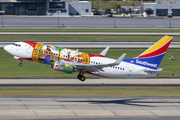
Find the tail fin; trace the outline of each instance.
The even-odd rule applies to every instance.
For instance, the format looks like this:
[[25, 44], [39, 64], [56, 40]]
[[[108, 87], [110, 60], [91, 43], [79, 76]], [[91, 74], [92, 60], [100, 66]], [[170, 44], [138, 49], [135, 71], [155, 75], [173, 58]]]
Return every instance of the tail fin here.
[[132, 59], [128, 59], [122, 60], [128, 62], [142, 66], [153, 69], [157, 69], [159, 65], [167, 50], [173, 38], [174, 37], [169, 36], [165, 36], [145, 51], [137, 57]]

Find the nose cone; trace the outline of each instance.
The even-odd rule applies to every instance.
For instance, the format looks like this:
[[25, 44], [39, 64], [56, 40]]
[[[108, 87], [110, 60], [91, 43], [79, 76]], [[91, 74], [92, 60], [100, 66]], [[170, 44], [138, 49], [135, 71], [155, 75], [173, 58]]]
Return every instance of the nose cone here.
[[8, 45], [4, 47], [4, 51], [5, 50], [10, 53], [11, 48], [10, 45]]

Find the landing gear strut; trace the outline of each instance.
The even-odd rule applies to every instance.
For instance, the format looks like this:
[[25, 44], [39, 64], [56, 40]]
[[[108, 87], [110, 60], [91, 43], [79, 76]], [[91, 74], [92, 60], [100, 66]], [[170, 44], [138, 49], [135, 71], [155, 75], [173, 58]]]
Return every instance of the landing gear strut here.
[[78, 76], [76, 77], [83, 82], [84, 80], [85, 82], [86, 77], [85, 79], [85, 75], [84, 77], [82, 72], [79, 72]]
[[23, 65], [22, 60], [21, 61], [19, 64], [20, 67], [24, 66]]

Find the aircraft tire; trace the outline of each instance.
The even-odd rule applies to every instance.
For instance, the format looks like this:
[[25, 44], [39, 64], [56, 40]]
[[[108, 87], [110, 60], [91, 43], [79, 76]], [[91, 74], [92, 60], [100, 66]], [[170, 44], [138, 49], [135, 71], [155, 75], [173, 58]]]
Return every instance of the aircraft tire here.
[[84, 78], [86, 77], [82, 75], [80, 79], [83, 83], [84, 82], [86, 78]]
[[77, 78], [80, 80], [81, 80], [81, 76], [83, 75], [79, 74], [78, 74]]
[[22, 67], [23, 65], [23, 63], [19, 63], [19, 66]]

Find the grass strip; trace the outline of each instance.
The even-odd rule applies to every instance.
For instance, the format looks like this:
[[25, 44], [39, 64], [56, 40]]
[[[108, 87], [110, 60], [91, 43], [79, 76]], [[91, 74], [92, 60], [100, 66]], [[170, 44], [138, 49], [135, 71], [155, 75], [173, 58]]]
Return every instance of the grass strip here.
[[[88, 42], [86, 41], [99, 42], [114, 41], [119, 42], [123, 41], [124, 42], [138, 42], [136, 41], [142, 42], [146, 42], [153, 41], [155, 42], [162, 38], [164, 36], [82, 36], [60, 35], [0, 35], [0, 42], [7, 42], [28, 41], [32, 41], [36, 42], [49, 41], [47, 42], [56, 41], [56, 42], [59, 41], [59, 42], [64, 41], [64, 42], [71, 41], [76, 42], [81, 41]], [[176, 42], [180, 41], [180, 36], [174, 36], [173, 41]]]
[[166, 29], [162, 28], [164, 29], [159, 28], [158, 30], [158, 28], [154, 29], [148, 28], [149, 29], [143, 28], [145, 29], [139, 28], [140, 29], [136, 28], [135, 29], [131, 28], [108, 28], [110, 29], [106, 28], [107, 29], [101, 28], [96, 29], [92, 28], [0, 28], [0, 32], [180, 32], [180, 29], [179, 28], [173, 29]]
[[[44, 65], [42, 64], [24, 60], [23, 63], [23, 67], [19, 67], [19, 63], [20, 61], [13, 58], [13, 56], [8, 53], [3, 49], [0, 49], [0, 53], [1, 57], [0, 62], [1, 63], [0, 68], [0, 78], [76, 78], [76, 77], [78, 73], [69, 74], [61, 72], [56, 71], [50, 68], [49, 67], [48, 65]], [[163, 59], [159, 67], [159, 68], [163, 68], [164, 71], [169, 71], [175, 74], [172, 76], [171, 73], [160, 73], [159, 77], [176, 77], [180, 77], [180, 73], [179, 71], [180, 65], [179, 63], [180, 59], [179, 52], [180, 54], [180, 49], [168, 49], [168, 50]], [[116, 59], [121, 55], [124, 53], [127, 53], [126, 58], [125, 56], [126, 59], [131, 58], [133, 58], [141, 54], [145, 49], [110, 49], [107, 54], [106, 57], [108, 57]], [[100, 52], [104, 49], [83, 49], [79, 51], [90, 53], [93, 54], [101, 53]], [[173, 55], [174, 59], [175, 60], [169, 60], [169, 55]], [[91, 75], [87, 75], [87, 74], [84, 76], [88, 77], [92, 77]]]
[[44, 86], [38, 87], [11, 87], [13, 86], [9, 87], [8, 86], [4, 87], [0, 87], [0, 96], [130, 96], [157, 97], [180, 97], [180, 91], [179, 87], [131, 87], [133, 86], [125, 87], [114, 87], [116, 86], [110, 87], [80, 87], [82, 86], [76, 87], [71, 87], [73, 86], [67, 87], [68, 86], [64, 87], [58, 86], [59, 87], [53, 86], [55, 87], [42, 87]]

